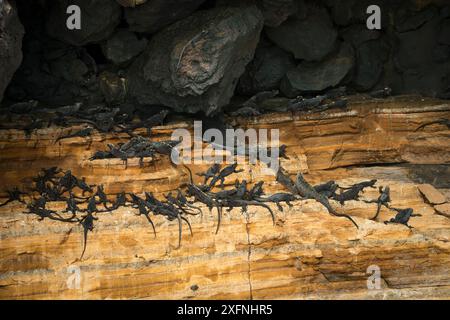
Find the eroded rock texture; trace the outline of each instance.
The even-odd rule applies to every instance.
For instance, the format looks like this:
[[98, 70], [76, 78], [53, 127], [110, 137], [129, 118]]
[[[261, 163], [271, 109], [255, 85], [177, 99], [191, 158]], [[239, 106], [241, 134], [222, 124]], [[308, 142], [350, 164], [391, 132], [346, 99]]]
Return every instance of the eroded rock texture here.
[[[24, 214], [25, 206], [16, 201], [0, 208], [0, 298], [7, 299], [289, 299], [404, 299], [419, 298], [448, 299], [450, 295], [450, 221], [448, 217], [448, 204], [433, 206], [424, 199], [418, 188], [421, 183], [432, 183], [448, 189], [450, 148], [447, 127], [437, 124], [415, 131], [422, 123], [450, 116], [450, 106], [442, 101], [419, 98], [415, 96], [383, 100], [352, 97], [347, 111], [332, 110], [319, 114], [269, 114], [252, 119], [244, 118], [236, 119], [242, 128], [280, 128], [280, 142], [286, 144], [289, 159], [282, 159], [282, 166], [293, 176], [300, 170], [312, 185], [332, 180], [344, 187], [369, 179], [378, 179], [376, 186], [391, 186], [392, 207], [409, 207], [422, 216], [410, 219], [411, 229], [401, 225], [385, 225], [384, 221], [393, 217], [393, 212], [383, 206], [376, 221], [369, 220], [376, 211], [376, 204], [363, 202], [375, 199], [379, 196], [377, 188], [368, 188], [361, 193], [360, 201], [349, 201], [343, 206], [331, 199], [331, 205], [339, 211], [352, 215], [359, 225], [358, 230], [346, 219], [331, 216], [315, 200], [292, 201], [292, 207], [282, 204], [283, 211], [270, 204], [276, 215], [275, 225], [265, 209], [249, 207], [249, 215], [242, 214], [238, 208], [224, 213], [219, 231], [216, 235], [217, 213], [202, 206], [203, 216], [188, 217], [193, 228], [193, 236], [184, 225], [181, 248], [177, 249], [178, 241], [178, 224], [159, 216], [152, 216], [156, 229], [156, 239], [146, 219], [130, 207], [110, 213], [99, 214], [93, 231], [89, 233], [87, 248], [83, 260], [78, 260], [83, 247], [83, 235], [81, 225], [38, 219], [32, 215]], [[50, 127], [36, 131], [29, 137], [14, 129], [0, 131], [0, 169], [3, 174], [0, 190], [21, 183], [30, 186], [30, 179], [41, 167], [54, 165], [73, 170], [74, 175], [86, 177], [88, 183], [103, 183], [108, 196], [121, 191], [142, 193], [151, 190], [158, 198], [189, 180], [184, 168], [172, 166], [167, 159], [154, 159], [140, 167], [138, 161], [129, 161], [127, 169], [120, 159], [88, 161], [88, 157], [107, 143], [123, 142], [129, 139], [126, 135], [94, 134], [90, 148], [85, 138], [69, 138], [55, 144], [56, 137], [63, 133], [61, 128]], [[237, 177], [252, 183], [264, 179], [264, 189], [270, 194], [284, 190], [273, 177], [261, 174], [262, 164], [241, 166], [245, 171]], [[441, 175], [435, 173], [418, 183], [412, 173], [419, 173], [412, 164], [442, 164]], [[183, 122], [154, 128], [154, 139], [166, 139], [175, 128], [190, 126]], [[382, 277], [379, 289], [368, 290], [369, 266], [378, 266]], [[195, 175], [208, 166], [192, 166], [197, 184], [204, 178]], [[80, 271], [79, 287], [72, 281], [73, 269]], [[50, 203], [48, 207], [59, 211], [64, 209], [64, 203]], [[231, 186], [237, 176], [230, 176], [225, 185]]]
[[247, 67], [245, 72], [240, 79], [238, 89], [239, 93], [246, 95], [251, 95], [263, 91], [278, 89], [280, 82], [288, 70], [295, 68], [295, 61], [291, 54], [290, 54], [276, 46], [265, 45], [257, 48], [254, 59], [251, 62]]
[[120, 65], [129, 61], [138, 55], [144, 50], [147, 45], [147, 40], [144, 38], [139, 39], [134, 33], [129, 31], [126, 29], [121, 29], [116, 32], [111, 38], [106, 41], [102, 47], [103, 52], [106, 58], [108, 59], [116, 65]]
[[265, 25], [271, 27], [277, 27], [285, 21], [291, 16], [295, 14], [299, 8], [299, 1], [293, 0], [264, 0], [259, 2], [259, 6], [263, 13]]
[[306, 17], [302, 18], [291, 19], [282, 24], [278, 27], [274, 28], [267, 28], [266, 32], [268, 36], [272, 41], [285, 50], [292, 53], [296, 59], [303, 59], [309, 61], [317, 61], [321, 60], [334, 49], [338, 33], [333, 26], [332, 22], [325, 8], [312, 6], [307, 12]]
[[135, 98], [142, 103], [157, 103], [165, 105], [178, 111], [191, 112], [203, 111], [207, 114], [213, 114], [227, 104], [233, 95], [238, 80], [253, 57], [262, 27], [263, 18], [260, 12], [255, 6], [243, 8], [219, 8], [199, 12], [170, 26], [153, 37], [148, 47], [142, 56], [136, 60], [128, 72], [130, 93]]
[[22, 60], [22, 40], [24, 33], [24, 29], [18, 17], [14, 1], [5, 0], [0, 2], [0, 102], [2, 101], [4, 92], [6, 88], [20, 64]]

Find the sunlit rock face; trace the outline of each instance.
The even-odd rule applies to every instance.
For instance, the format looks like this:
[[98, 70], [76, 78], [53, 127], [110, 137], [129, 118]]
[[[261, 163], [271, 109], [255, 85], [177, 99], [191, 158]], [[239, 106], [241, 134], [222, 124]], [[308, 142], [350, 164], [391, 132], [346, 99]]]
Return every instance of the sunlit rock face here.
[[24, 29], [17, 15], [17, 11], [14, 2], [5, 0], [0, 2], [0, 102], [3, 98], [3, 94], [13, 75], [19, 66], [22, 60], [22, 40], [24, 33]]
[[[47, 33], [52, 37], [63, 42], [76, 46], [82, 46], [91, 43], [99, 42], [110, 37], [120, 22], [122, 13], [121, 6], [116, 2], [108, 0], [78, 0], [74, 1], [68, 0], [63, 0], [59, 1], [55, 1], [49, 7], [48, 13], [46, 17], [45, 16]], [[66, 12], [69, 5], [78, 5], [81, 13], [81, 29], [69, 30], [66, 25], [68, 16]]]

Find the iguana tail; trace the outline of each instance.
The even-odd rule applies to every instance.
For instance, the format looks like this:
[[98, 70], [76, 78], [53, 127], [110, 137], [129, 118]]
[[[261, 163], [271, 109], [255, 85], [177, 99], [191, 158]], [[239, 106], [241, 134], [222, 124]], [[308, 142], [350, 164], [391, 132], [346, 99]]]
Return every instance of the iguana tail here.
[[87, 241], [88, 229], [85, 228], [84, 231], [84, 245], [82, 253], [79, 259], [81, 261], [84, 255], [86, 249]]

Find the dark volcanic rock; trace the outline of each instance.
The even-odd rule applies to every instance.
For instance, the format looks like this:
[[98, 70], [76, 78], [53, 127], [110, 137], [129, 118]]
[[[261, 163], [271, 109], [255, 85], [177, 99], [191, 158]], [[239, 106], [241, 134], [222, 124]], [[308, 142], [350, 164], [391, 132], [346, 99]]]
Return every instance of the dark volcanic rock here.
[[239, 80], [238, 90], [241, 94], [248, 95], [252, 95], [262, 91], [266, 91], [278, 89], [281, 80], [288, 70], [294, 69], [296, 65], [294, 60], [291, 55], [276, 46], [265, 47], [258, 47], [255, 53], [255, 56], [251, 63], [247, 66], [246, 71]]
[[146, 33], [153, 33], [169, 25], [178, 20], [185, 18], [195, 11], [205, 0], [153, 0], [145, 3], [134, 8], [125, 8], [125, 17], [132, 31]]
[[382, 29], [385, 29], [389, 22], [390, 14], [394, 7], [406, 2], [405, 0], [379, 0], [375, 1], [371, 0], [326, 0], [327, 5], [331, 8], [331, 15], [335, 23], [340, 26], [347, 26], [356, 23], [365, 23], [369, 15], [365, 12], [370, 5], [378, 5], [381, 10], [381, 19]]
[[0, 102], [2, 101], [4, 92], [20, 64], [22, 60], [22, 40], [24, 33], [24, 29], [17, 15], [17, 12], [13, 2], [5, 0], [0, 2]]
[[403, 17], [401, 17], [399, 23], [397, 23], [395, 27], [398, 32], [403, 32], [412, 31], [417, 29], [422, 26], [429, 21], [439, 14], [438, 9], [434, 7], [430, 7], [425, 10], [411, 15], [406, 15]]
[[304, 19], [289, 19], [277, 28], [267, 28], [266, 33], [271, 40], [286, 51], [293, 53], [296, 59], [303, 59], [309, 61], [320, 61], [334, 49], [337, 37], [337, 32], [334, 28], [331, 20], [325, 8], [317, 7], [311, 7], [308, 11], [308, 16]]
[[265, 25], [271, 27], [277, 27], [285, 21], [291, 16], [297, 12], [298, 8], [298, 1], [294, 0], [263, 0], [259, 2], [259, 7], [263, 13]]
[[402, 75], [403, 83], [402, 92], [412, 92], [430, 95], [435, 95], [440, 93], [448, 87], [448, 80], [450, 76], [450, 61], [444, 61], [440, 63], [436, 56], [436, 50], [440, 50], [437, 35], [442, 22], [441, 16], [437, 16], [416, 30], [397, 34], [398, 40], [398, 46], [395, 57], [395, 65]]
[[383, 66], [388, 58], [389, 52], [389, 46], [383, 41], [372, 40], [364, 43], [356, 50], [356, 70], [353, 82], [357, 90], [369, 90], [377, 83], [381, 76], [383, 71]]
[[99, 86], [102, 93], [104, 97], [106, 102], [111, 105], [111, 104], [115, 104], [120, 103], [124, 101], [126, 97], [126, 84], [125, 79], [120, 77], [114, 73], [107, 71], [105, 71], [100, 74], [99, 79]]
[[[112, 34], [119, 23], [121, 18], [122, 8], [117, 2], [109, 0], [59, 0], [57, 1], [52, 1], [49, 6], [49, 11], [46, 18], [46, 26], [47, 32], [51, 37], [75, 46], [82, 46], [91, 43], [99, 42], [106, 39]], [[68, 6], [73, 4], [78, 5], [81, 10], [81, 30], [69, 30], [66, 25], [66, 21], [69, 16], [66, 12]]]
[[17, 71], [7, 91], [8, 97], [12, 100], [17, 101], [34, 99], [46, 104], [55, 105], [71, 104], [75, 101], [97, 101], [103, 98], [97, 84], [95, 74], [95, 66], [93, 66], [86, 52], [83, 48], [75, 47], [70, 46], [55, 40], [46, 38], [45, 36], [28, 38], [31, 34], [27, 32], [24, 42], [24, 58], [20, 67]]
[[263, 18], [261, 13], [255, 6], [244, 8], [217, 8], [206, 11], [200, 11], [185, 19], [175, 23], [154, 36], [146, 50], [132, 65], [127, 74], [131, 96], [145, 104], [162, 104], [179, 111], [194, 113], [201, 110], [209, 115], [218, 111], [228, 103], [233, 94], [239, 78], [245, 70], [245, 66], [252, 60], [259, 38], [263, 23]]
[[352, 48], [349, 44], [343, 43], [338, 53], [335, 55], [319, 63], [303, 62], [296, 68], [287, 72], [287, 73], [281, 84], [281, 91], [288, 97], [294, 97], [303, 92], [318, 92], [337, 85], [342, 81], [352, 68], [354, 64], [354, 53]]
[[102, 49], [103, 53], [107, 59], [111, 61], [115, 64], [119, 65], [127, 62], [141, 53], [145, 49], [147, 45], [147, 41], [145, 38], [139, 39], [134, 33], [124, 29], [119, 30], [109, 39], [102, 45]]
[[138, 5], [140, 5], [148, 1], [146, 0], [116, 0], [118, 3], [125, 7], [134, 7]]
[[355, 49], [359, 47], [363, 43], [370, 40], [374, 40], [380, 38], [380, 32], [377, 30], [371, 30], [367, 29], [366, 25], [357, 24], [348, 27], [344, 29], [341, 33], [342, 38], [347, 42], [352, 44]]
[[350, 24], [354, 16], [353, 11], [353, 7], [355, 4], [356, 0], [347, 0], [339, 1], [339, 4], [337, 1], [331, 0], [327, 0], [327, 4], [331, 7], [331, 12], [333, 19], [336, 24], [341, 26], [345, 26]]
[[444, 63], [450, 60], [450, 46], [444, 45], [439, 45], [435, 47], [432, 53], [433, 57], [433, 61], [439, 63]]
[[450, 19], [445, 19], [441, 24], [439, 28], [438, 38], [438, 42], [445, 45], [450, 46]]

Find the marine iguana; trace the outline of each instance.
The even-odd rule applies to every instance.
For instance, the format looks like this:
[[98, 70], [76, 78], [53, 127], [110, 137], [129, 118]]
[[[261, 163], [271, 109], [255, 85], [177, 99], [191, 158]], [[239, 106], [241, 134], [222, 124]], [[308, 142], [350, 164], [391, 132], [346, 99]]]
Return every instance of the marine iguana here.
[[390, 190], [389, 186], [387, 186], [383, 189], [384, 188], [380, 186], [379, 189], [380, 195], [377, 200], [373, 201], [364, 201], [367, 203], [377, 203], [377, 210], [375, 216], [370, 219], [371, 220], [376, 220], [376, 219], [378, 216], [382, 205], [386, 207], [387, 208], [389, 208], [389, 202], [391, 201], [390, 196]]
[[408, 223], [410, 218], [413, 217], [418, 217], [422, 215], [418, 214], [413, 214], [413, 210], [412, 208], [402, 209], [391, 208], [391, 210], [393, 210], [397, 212], [397, 213], [394, 218], [392, 218], [388, 221], [383, 222], [386, 224], [392, 223], [397, 224], [402, 224], [406, 226], [411, 229], [414, 227], [409, 226]]
[[359, 227], [354, 220], [350, 216], [345, 214], [341, 214], [335, 211], [331, 205], [326, 197], [318, 192], [304, 179], [303, 175], [299, 172], [296, 179], [295, 185], [298, 191], [299, 195], [307, 199], [313, 199], [322, 204], [328, 211], [332, 215], [339, 217], [344, 217], [351, 221], [358, 229]]
[[8, 204], [9, 203], [16, 201], [23, 203], [25, 203], [21, 198], [22, 195], [25, 195], [25, 193], [21, 191], [16, 187], [15, 187], [11, 190], [7, 190], [8, 198], [4, 203], [0, 204], [0, 207], [2, 207]]
[[206, 172], [202, 173], [197, 173], [197, 176], [203, 176], [204, 178], [204, 184], [205, 186], [208, 181], [208, 180], [212, 178], [219, 173], [221, 167], [219, 163], [216, 163], [209, 167]]
[[446, 129], [450, 129], [450, 119], [440, 119], [432, 121], [423, 124], [419, 126], [419, 127], [415, 129], [415, 132], [421, 129], [422, 129], [427, 126], [435, 124], [444, 125], [448, 128]]
[[210, 188], [213, 188], [218, 181], [220, 180], [220, 185], [222, 189], [224, 188], [224, 184], [225, 178], [231, 175], [231, 174], [243, 172], [245, 170], [241, 169], [237, 170], [237, 162], [226, 167], [220, 171], [217, 175], [213, 177], [209, 185]]

